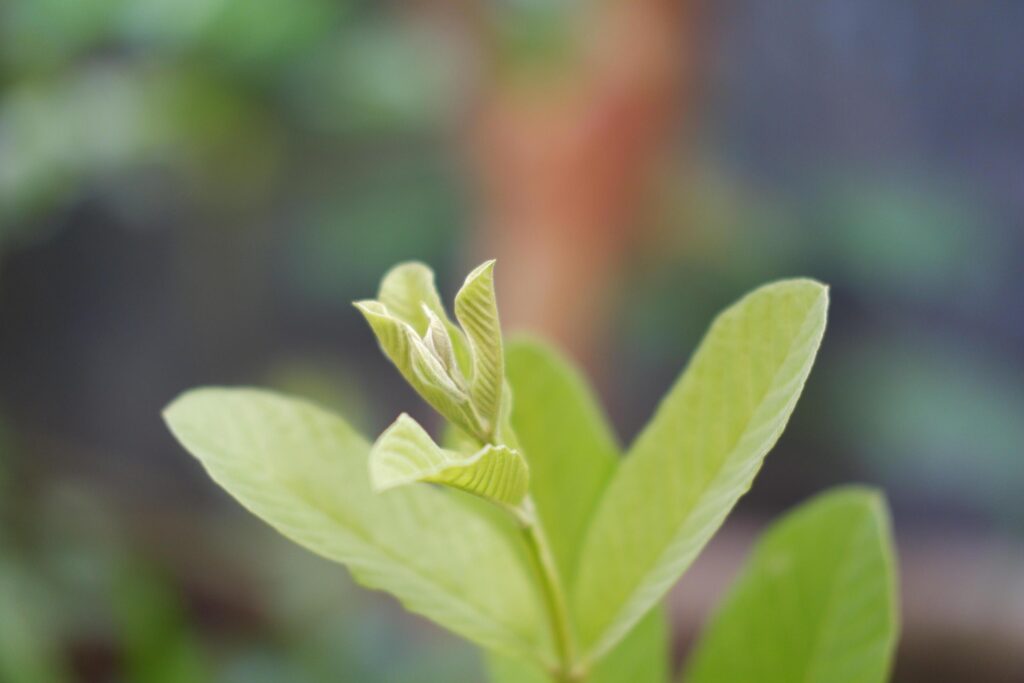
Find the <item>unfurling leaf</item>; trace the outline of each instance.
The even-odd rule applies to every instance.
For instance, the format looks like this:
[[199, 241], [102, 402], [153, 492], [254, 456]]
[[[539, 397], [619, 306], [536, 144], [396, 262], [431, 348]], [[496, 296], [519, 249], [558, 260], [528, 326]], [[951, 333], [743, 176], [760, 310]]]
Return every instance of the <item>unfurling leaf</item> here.
[[209, 388], [191, 391], [178, 398], [165, 410], [165, 419], [180, 442], [200, 461], [212, 478], [247, 508], [294, 541], [327, 558], [347, 565], [356, 579], [368, 587], [389, 591], [410, 609], [487, 648], [547, 665], [553, 660], [553, 650], [542, 603], [510, 520], [503, 526], [481, 516], [455, 496], [428, 486], [404, 487], [381, 496], [371, 489], [367, 463], [370, 446], [341, 419], [308, 403], [261, 390]]
[[[445, 348], [435, 340], [429, 343], [418, 334], [411, 324], [397, 317], [383, 303], [376, 301], [362, 301], [355, 304], [369, 323], [377, 338], [381, 348], [410, 385], [440, 414], [471, 433], [476, 433], [478, 423], [465, 382], [457, 368], [446, 367], [446, 359], [439, 356], [434, 349]], [[429, 339], [434, 333], [428, 323], [426, 331]]]
[[382, 280], [378, 293], [378, 301], [388, 308], [397, 318], [410, 324], [419, 336], [426, 336], [432, 318], [436, 318], [448, 334], [450, 345], [458, 362], [458, 366], [463, 374], [470, 373], [470, 358], [467, 343], [461, 330], [449, 319], [436, 288], [434, 272], [425, 264], [418, 262], [407, 262], [396, 265], [387, 272]]
[[392, 268], [382, 282], [378, 299], [355, 303], [370, 324], [384, 352], [414, 389], [443, 416], [482, 443], [494, 443], [500, 439], [514, 441], [512, 434], [501, 434], [508, 413], [505, 386], [502, 340], [493, 283], [494, 260], [477, 267], [467, 278], [455, 301], [456, 314], [465, 332], [447, 317], [436, 290], [432, 271], [420, 263], [406, 263]]
[[430, 311], [442, 319], [446, 315], [437, 290], [433, 271], [424, 264], [416, 262], [398, 264], [388, 271], [383, 278], [378, 293], [378, 300], [390, 310], [393, 315], [411, 325], [419, 335], [424, 335], [430, 322], [425, 311]]
[[380, 437], [370, 451], [370, 473], [373, 486], [380, 491], [416, 482], [429, 482], [447, 485], [504, 505], [515, 507], [522, 502], [528, 490], [529, 476], [527, 465], [520, 452], [504, 446], [486, 445], [474, 453], [468, 454], [439, 447], [419, 424], [404, 413]]
[[689, 664], [685, 683], [718, 683], [724, 681], [756, 681], [760, 683], [884, 683], [889, 672], [897, 634], [897, 603], [888, 515], [881, 496], [867, 489], [847, 488], [818, 496], [773, 525], [758, 543], [747, 564], [702, 635]]
[[824, 331], [828, 296], [826, 287], [811, 280], [790, 280], [767, 285], [752, 292], [717, 318], [684, 374], [665, 398], [615, 474], [594, 515], [579, 562], [579, 573], [574, 590], [574, 607], [581, 640], [590, 658], [598, 658], [620, 640], [680, 577], [726, 517], [738, 498], [747, 491], [765, 456], [781, 434], [807, 378]]
[[429, 323], [423, 338], [427, 347], [435, 357], [439, 359], [446, 372], [457, 381], [461, 381], [463, 376], [458, 364], [451, 335], [439, 317], [424, 305], [424, 313], [428, 316]]
[[501, 417], [504, 379], [504, 360], [501, 332], [494, 287], [493, 272], [495, 262], [491, 260], [479, 266], [468, 275], [455, 300], [455, 314], [469, 340], [472, 360], [471, 392], [474, 404], [482, 421], [485, 437], [493, 435]]

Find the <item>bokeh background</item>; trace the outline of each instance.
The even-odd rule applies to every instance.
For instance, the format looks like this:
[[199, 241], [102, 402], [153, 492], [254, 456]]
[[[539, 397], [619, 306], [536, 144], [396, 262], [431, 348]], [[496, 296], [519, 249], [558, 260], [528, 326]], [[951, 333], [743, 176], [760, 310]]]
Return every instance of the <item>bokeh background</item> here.
[[353, 587], [343, 570], [293, 547], [229, 501], [173, 441], [159, 420], [160, 408], [187, 386], [216, 383], [268, 385], [333, 405], [370, 437], [417, 402], [383, 359], [349, 302], [372, 295], [385, 268], [410, 257], [431, 263], [449, 297], [472, 264], [496, 256], [504, 323], [555, 339], [588, 369], [623, 440], [628, 443], [675, 377], [715, 312], [759, 282], [809, 274], [833, 285], [830, 331], [798, 412], [752, 491], [671, 598], [678, 659], [760, 528], [781, 511], [831, 484], [858, 480], [884, 487], [892, 503], [903, 571], [905, 631], [895, 682], [1024, 682], [1024, 2], [940, 0], [0, 0], [0, 679], [3, 683], [328, 681], [418, 683], [483, 680], [474, 650], [382, 598]]

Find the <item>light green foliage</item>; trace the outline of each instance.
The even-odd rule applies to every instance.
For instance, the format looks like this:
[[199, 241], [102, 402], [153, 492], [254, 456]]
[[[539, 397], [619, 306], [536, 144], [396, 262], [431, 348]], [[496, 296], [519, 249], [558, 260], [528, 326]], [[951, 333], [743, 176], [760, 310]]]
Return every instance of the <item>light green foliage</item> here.
[[[667, 625], [660, 599], [691, 563], [751, 482], [784, 428], [810, 370], [825, 327], [827, 288], [810, 280], [782, 281], [758, 289], [720, 315], [684, 372], [623, 460], [615, 437], [585, 383], [569, 364], [539, 342], [503, 344], [490, 261], [472, 271], [454, 301], [459, 327], [448, 318], [426, 265], [402, 264], [387, 273], [376, 300], [358, 303], [385, 353], [418, 393], [448, 421], [445, 449], [407, 415], [402, 415], [371, 446], [341, 419], [302, 401], [252, 389], [205, 389], [186, 393], [165, 414], [174, 434], [240, 502], [297, 543], [348, 566], [359, 582], [392, 593], [408, 607], [490, 650], [488, 661], [494, 683], [664, 683], [668, 676]], [[886, 671], [894, 637], [892, 570], [882, 506], [875, 495], [852, 490], [814, 503], [773, 530], [708, 635], [693, 668], [693, 683], [879, 681]]]
[[[586, 680], [590, 683], [667, 683], [670, 663], [668, 625], [664, 609], [658, 608], [649, 613], [607, 656], [597, 663]], [[551, 683], [551, 678], [545, 673], [528, 664], [511, 658], [491, 655], [487, 660], [492, 683]]]
[[691, 660], [685, 683], [712, 683], [755, 680], [759, 683], [881, 683], [887, 679], [897, 634], [896, 593], [888, 517], [882, 497], [868, 489], [847, 488], [819, 496], [785, 517], [765, 533], [729, 594], [707, 628]]
[[584, 380], [571, 365], [545, 344], [529, 340], [517, 340], [509, 345], [507, 357], [507, 374], [513, 393], [512, 425], [529, 464], [531, 475], [531, 491], [541, 522], [551, 539], [555, 556], [565, 583], [571, 585], [582, 540], [593, 511], [619, 460], [619, 448], [606, 419]]
[[382, 280], [378, 294], [379, 301], [399, 319], [408, 322], [419, 336], [426, 335], [433, 319], [440, 321], [450, 338], [450, 344], [459, 360], [460, 368], [465, 372], [469, 372], [469, 357], [465, 339], [462, 333], [447, 316], [437, 290], [433, 271], [422, 263], [408, 262], [393, 267]]
[[[619, 448], [604, 416], [585, 381], [573, 367], [553, 349], [536, 340], [519, 339], [508, 345], [506, 371], [515, 398], [511, 422], [529, 463], [531, 475], [530, 489], [540, 521], [550, 538], [561, 578], [565, 586], [571, 586], [583, 537], [594, 508], [619, 462]], [[622, 680], [637, 683], [662, 683], [667, 679], [668, 647], [667, 624], [661, 609], [651, 612], [627, 638], [594, 667], [588, 680], [594, 683], [617, 683]], [[527, 683], [551, 681], [547, 674], [526, 664], [505, 658], [492, 657], [488, 663], [495, 683]]]
[[439, 447], [424, 429], [406, 414], [402, 414], [381, 436], [373, 446], [369, 458], [370, 474], [374, 489], [381, 491], [416, 482], [429, 482], [449, 485], [480, 497], [513, 507], [519, 505], [526, 495], [529, 484], [529, 472], [525, 461], [518, 451], [504, 446], [486, 445], [471, 455]]
[[442, 319], [447, 318], [437, 290], [433, 271], [424, 265], [416, 262], [410, 262], [396, 265], [382, 279], [378, 294], [378, 301], [389, 309], [398, 319], [406, 321], [420, 336], [425, 333], [430, 322], [427, 311]]
[[470, 343], [472, 354], [472, 378], [471, 391], [484, 431], [483, 441], [488, 441], [497, 426], [501, 414], [504, 378], [504, 360], [500, 327], [493, 278], [494, 260], [484, 263], [469, 274], [455, 301], [456, 316], [465, 331]]
[[406, 263], [395, 267], [384, 278], [376, 301], [362, 301], [355, 304], [370, 324], [384, 352], [413, 388], [444, 417], [482, 443], [490, 442], [494, 437], [503, 413], [504, 362], [493, 280], [494, 261], [490, 261], [475, 269], [467, 278], [456, 298], [456, 314], [465, 329], [465, 334], [448, 319], [436, 290], [432, 271], [419, 263]]
[[724, 520], [738, 498], [747, 491], [765, 456], [780, 435], [802, 389], [824, 332], [828, 292], [821, 284], [807, 280], [791, 280], [765, 286], [748, 295], [718, 317], [687, 368], [636, 441], [601, 501], [585, 542], [573, 604], [583, 644], [591, 657], [599, 657], [617, 642], [675, 583]]
[[356, 304], [373, 329], [382, 349], [410, 385], [432, 406], [441, 414], [471, 434], [476, 434], [479, 430], [472, 406], [468, 387], [461, 373], [453, 372], [444, 355], [439, 355], [434, 329], [421, 337], [410, 323], [394, 315], [386, 305], [376, 301], [365, 301]]
[[508, 529], [498, 529], [443, 492], [426, 486], [406, 487], [380, 495], [371, 490], [367, 467], [370, 446], [341, 419], [305, 402], [258, 390], [209, 388], [187, 392], [167, 409], [164, 416], [177, 438], [205, 466], [211, 477], [249, 509], [291, 539], [324, 557], [347, 564], [356, 579], [368, 587], [390, 591], [412, 610], [485, 647], [532, 659], [550, 659], [549, 638], [537, 592]]

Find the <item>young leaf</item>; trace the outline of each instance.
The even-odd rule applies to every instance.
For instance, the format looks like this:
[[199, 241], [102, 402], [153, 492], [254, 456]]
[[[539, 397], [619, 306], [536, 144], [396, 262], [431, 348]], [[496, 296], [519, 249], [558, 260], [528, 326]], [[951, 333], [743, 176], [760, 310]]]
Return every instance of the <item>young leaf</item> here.
[[[597, 663], [587, 679], [587, 683], [665, 683], [668, 679], [668, 668], [670, 657], [667, 619], [663, 607], [651, 611], [607, 656]], [[552, 683], [552, 679], [545, 673], [530, 665], [517, 660], [491, 655], [488, 659], [488, 668], [492, 683]]]
[[606, 419], [581, 375], [552, 348], [538, 341], [517, 340], [509, 343], [506, 355], [506, 373], [513, 392], [512, 424], [530, 468], [532, 496], [536, 504], [538, 515], [551, 543], [564, 585], [570, 585], [575, 573], [577, 560], [588, 522], [619, 461], [619, 447]]
[[446, 314], [436, 288], [434, 273], [427, 265], [417, 262], [408, 262], [396, 265], [387, 272], [382, 280], [378, 293], [378, 300], [399, 319], [409, 323], [419, 335], [424, 335], [430, 322], [425, 311], [431, 312], [440, 319], [446, 319]]
[[404, 412], [380, 437], [370, 451], [370, 475], [374, 488], [380, 491], [416, 482], [429, 482], [447, 485], [495, 502], [513, 507], [520, 504], [528, 491], [529, 474], [525, 460], [517, 451], [503, 446], [486, 445], [475, 453], [469, 455], [437, 446], [426, 431]]
[[[362, 301], [355, 304], [369, 323], [377, 338], [381, 348], [406, 380], [421, 396], [443, 416], [472, 433], [477, 430], [477, 422], [469, 394], [460, 373], [453, 374], [445, 364], [445, 360], [434, 351], [440, 347], [435, 340], [430, 343], [419, 335], [412, 325], [396, 316], [380, 301]], [[428, 340], [435, 332], [427, 329]]]
[[448, 318], [436, 288], [434, 272], [425, 264], [418, 262], [407, 262], [396, 265], [387, 272], [382, 280], [378, 293], [378, 301], [400, 320], [407, 322], [421, 337], [426, 335], [432, 318], [439, 320], [443, 328], [448, 334], [452, 349], [462, 372], [467, 374], [470, 370], [469, 352], [462, 331]]
[[718, 683], [722, 681], [756, 681], [760, 683], [882, 683], [887, 679], [897, 634], [896, 592], [888, 517], [883, 499], [875, 492], [851, 487], [822, 495], [796, 509], [764, 534], [744, 569], [703, 634], [688, 666], [687, 683]]
[[368, 587], [389, 591], [410, 609], [489, 649], [550, 663], [553, 647], [541, 601], [511, 524], [500, 529], [459, 502], [459, 492], [409, 486], [382, 496], [371, 490], [367, 468], [369, 445], [339, 418], [302, 401], [259, 390], [210, 388], [188, 392], [169, 405], [164, 415], [175, 437], [202, 463], [212, 478], [254, 513], [294, 541], [323, 556], [347, 565], [356, 579]]
[[501, 331], [494, 288], [493, 271], [495, 262], [491, 260], [479, 266], [468, 275], [455, 300], [455, 314], [469, 340], [472, 356], [471, 392], [474, 404], [482, 420], [485, 431], [492, 432], [497, 426], [500, 417], [505, 373]]
[[827, 289], [811, 280], [790, 280], [767, 285], [748, 295], [718, 317], [682, 377], [670, 391], [620, 467], [599, 504], [585, 542], [573, 598], [577, 626], [589, 657], [594, 659], [610, 649], [659, 600], [686, 569], [750, 485], [765, 456], [781, 434], [807, 378], [825, 327]]

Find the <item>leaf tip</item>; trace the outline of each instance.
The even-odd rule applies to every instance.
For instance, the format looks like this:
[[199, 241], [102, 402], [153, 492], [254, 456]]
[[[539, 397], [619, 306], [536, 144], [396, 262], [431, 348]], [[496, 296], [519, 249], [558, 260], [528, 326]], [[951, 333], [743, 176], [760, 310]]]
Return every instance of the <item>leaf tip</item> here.
[[407, 483], [408, 479], [397, 475], [385, 453], [394, 439], [407, 440], [411, 435], [415, 438], [426, 434], [422, 427], [409, 415], [403, 412], [383, 431], [371, 447], [368, 462], [368, 467], [371, 487], [374, 492], [383, 492]]
[[210, 396], [217, 390], [211, 387], [195, 387], [181, 393], [169, 402], [161, 411], [161, 416], [164, 422], [172, 432], [186, 420], [188, 415], [201, 400]]
[[423, 262], [416, 260], [410, 260], [397, 263], [389, 269], [384, 275], [381, 281], [380, 290], [384, 291], [388, 284], [403, 279], [416, 279], [433, 284], [435, 277], [433, 269]]
[[367, 317], [374, 316], [380, 316], [386, 314], [386, 307], [379, 301], [371, 299], [366, 299], [362, 300], [356, 301], [351, 304]]
[[482, 277], [492, 279], [494, 270], [496, 263], [496, 259], [490, 259], [485, 261], [472, 270], [467, 276], [465, 280], [467, 284], [476, 280]]

